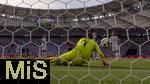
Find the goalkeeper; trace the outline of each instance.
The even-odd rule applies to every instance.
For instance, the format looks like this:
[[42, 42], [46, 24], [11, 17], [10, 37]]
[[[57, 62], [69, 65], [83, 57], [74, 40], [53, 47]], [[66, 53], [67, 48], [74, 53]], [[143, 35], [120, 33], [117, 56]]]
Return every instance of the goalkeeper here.
[[90, 59], [92, 55], [93, 52], [97, 52], [102, 61], [104, 66], [108, 66], [109, 64], [105, 61], [105, 57], [103, 53], [100, 49], [98, 44], [92, 39], [93, 35], [90, 33], [89, 33], [87, 38], [81, 38], [78, 42], [75, 48], [70, 51], [63, 54], [58, 57], [50, 57], [46, 59], [50, 59], [52, 63], [53, 62], [57, 62], [57, 61], [61, 62], [61, 63], [66, 65], [68, 64], [72, 65], [76, 65], [80, 66], [89, 61], [90, 61]]

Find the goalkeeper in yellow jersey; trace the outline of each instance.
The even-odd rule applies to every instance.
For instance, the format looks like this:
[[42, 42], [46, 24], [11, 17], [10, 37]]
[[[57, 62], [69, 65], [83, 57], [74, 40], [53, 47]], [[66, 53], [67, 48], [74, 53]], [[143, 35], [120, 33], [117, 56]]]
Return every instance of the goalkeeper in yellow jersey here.
[[58, 61], [62, 63], [67, 65], [68, 64], [72, 65], [76, 65], [80, 66], [89, 61], [90, 61], [90, 59], [92, 55], [93, 52], [97, 52], [102, 61], [104, 66], [109, 66], [109, 64], [105, 61], [105, 57], [103, 53], [100, 49], [98, 44], [92, 39], [93, 35], [90, 33], [89, 33], [87, 38], [81, 38], [78, 42], [75, 48], [70, 51], [63, 54], [57, 57], [50, 57], [46, 59], [50, 59], [52, 63], [53, 62], [57, 62]]

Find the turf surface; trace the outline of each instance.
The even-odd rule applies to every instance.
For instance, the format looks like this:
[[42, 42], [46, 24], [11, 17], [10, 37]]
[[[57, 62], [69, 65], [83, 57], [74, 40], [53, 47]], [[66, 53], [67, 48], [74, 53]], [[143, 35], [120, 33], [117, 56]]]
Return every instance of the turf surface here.
[[111, 67], [104, 67], [101, 62], [102, 61], [96, 60], [94, 60], [83, 66], [57, 66], [53, 64], [51, 64], [51, 84], [150, 84], [150, 59], [142, 59], [144, 58], [135, 59], [131, 58], [133, 59], [125, 58], [127, 59], [106, 59], [111, 63]]

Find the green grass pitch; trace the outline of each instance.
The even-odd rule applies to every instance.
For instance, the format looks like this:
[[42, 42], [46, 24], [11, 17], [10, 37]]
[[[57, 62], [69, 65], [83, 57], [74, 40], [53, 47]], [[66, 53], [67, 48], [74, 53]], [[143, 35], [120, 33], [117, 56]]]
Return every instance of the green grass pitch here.
[[111, 63], [111, 67], [104, 67], [101, 62], [102, 61], [96, 60], [94, 62], [94, 60], [83, 66], [57, 66], [53, 64], [51, 64], [51, 84], [150, 84], [150, 59], [145, 59], [141, 58], [135, 59], [131, 58], [117, 59], [108, 58], [110, 59], [106, 59]]

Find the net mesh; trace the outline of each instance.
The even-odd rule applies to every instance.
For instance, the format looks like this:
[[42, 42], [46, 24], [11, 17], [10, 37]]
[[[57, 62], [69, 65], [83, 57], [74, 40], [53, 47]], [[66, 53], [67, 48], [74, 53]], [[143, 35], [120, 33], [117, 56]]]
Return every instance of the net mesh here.
[[[111, 49], [102, 48], [102, 51], [107, 55], [107, 59], [112, 66], [105, 68], [99, 60], [93, 60], [86, 63], [88, 64], [83, 67], [75, 66], [59, 66], [51, 65], [51, 84], [114, 84], [149, 84], [150, 74], [150, 60], [148, 59], [150, 55], [150, 28], [149, 30], [150, 22], [150, 4], [149, 0], [115, 0], [111, 1], [107, 0], [34, 0], [34, 2], [30, 2], [30, 0], [19, 0], [14, 5], [13, 0], [0, 0], [3, 4], [0, 5], [0, 52], [1, 58], [45, 58], [51, 56], [58, 56], [68, 51], [67, 43], [69, 42], [74, 48], [80, 38], [86, 37], [89, 31], [93, 30], [96, 34], [96, 41], [100, 46], [101, 42], [101, 39], [105, 37], [110, 37], [112, 31], [115, 31], [120, 40], [119, 51], [119, 58], [111, 55]], [[60, 4], [58, 5], [64, 9], [55, 9], [55, 4]], [[44, 49], [45, 44], [47, 49], [46, 54], [47, 55], [43, 55]], [[75, 2], [80, 8], [72, 8]], [[88, 5], [96, 3], [97, 5], [91, 7]], [[44, 44], [42, 39], [44, 36], [46, 40]], [[46, 8], [48, 9], [41, 9], [41, 6]], [[21, 8], [21, 6], [28, 7], [26, 8]], [[13, 4], [13, 6], [8, 6]]]

